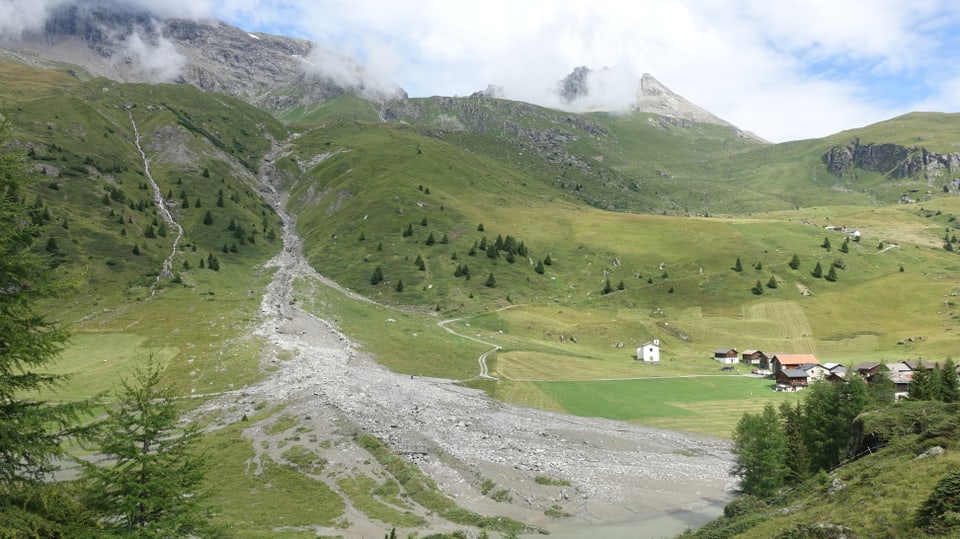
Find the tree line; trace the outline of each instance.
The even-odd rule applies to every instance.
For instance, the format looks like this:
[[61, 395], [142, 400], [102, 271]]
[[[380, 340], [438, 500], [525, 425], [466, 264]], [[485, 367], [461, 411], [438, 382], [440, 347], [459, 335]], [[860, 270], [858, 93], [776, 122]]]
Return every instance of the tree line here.
[[[0, 152], [0, 276], [0, 537], [141, 538], [217, 537], [220, 532], [212, 525], [202, 486], [205, 460], [194, 448], [200, 432], [194, 427], [178, 428], [180, 414], [173, 401], [173, 395], [160, 384], [162, 366], [152, 361], [124, 381], [112, 404], [105, 401], [106, 395], [86, 401], [61, 403], [39, 400], [37, 394], [66, 385], [69, 377], [48, 371], [66, 345], [68, 333], [36, 311], [37, 301], [58, 291], [44, 254], [33, 244], [41, 231], [25, 201], [26, 173], [23, 154]], [[78, 460], [81, 476], [76, 481], [52, 483], [54, 473], [71, 458], [64, 449], [66, 443], [79, 443], [102, 459], [103, 464]], [[0, 114], [0, 147], [4, 147], [8, 131], [6, 120]], [[105, 417], [93, 417], [97, 406], [108, 408]]]
[[[856, 418], [864, 411], [894, 406], [895, 387], [881, 364], [881, 370], [870, 377], [869, 383], [851, 371], [845, 381], [819, 381], [811, 384], [802, 403], [781, 403], [778, 410], [769, 402], [759, 414], [744, 413], [733, 434], [735, 462], [732, 473], [740, 478], [739, 491], [743, 494], [764, 498], [773, 496], [820, 473], [830, 471], [844, 461], [857, 456], [859, 442], [851, 436]], [[956, 366], [951, 358], [931, 369], [921, 368], [916, 371], [909, 385], [907, 399], [925, 401], [960, 402]]]

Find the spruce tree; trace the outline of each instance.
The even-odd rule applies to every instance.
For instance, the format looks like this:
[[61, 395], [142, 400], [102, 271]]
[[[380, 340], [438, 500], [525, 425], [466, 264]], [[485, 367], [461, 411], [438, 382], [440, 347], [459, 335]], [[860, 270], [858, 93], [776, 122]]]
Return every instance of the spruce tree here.
[[788, 264], [791, 269], [796, 270], [798, 269], [800, 264], [800, 260], [797, 254], [794, 254], [792, 258]]
[[607, 295], [605, 294], [610, 294], [614, 290], [608, 277], [605, 282], [605, 284], [602, 290], [602, 294]]
[[822, 268], [820, 262], [817, 262], [812, 272], [811, 273], [813, 277], [817, 278], [821, 278], [822, 276]]
[[753, 288], [751, 288], [751, 292], [756, 295], [762, 295], [764, 291], [763, 289], [763, 285], [761, 284], [760, 280], [758, 280]]
[[214, 221], [212, 214], [210, 210], [209, 211], [208, 209], [203, 218], [203, 224], [208, 225], [212, 225]]
[[486, 282], [485, 281], [485, 286], [492, 288], [496, 286], [496, 282], [494, 276], [495, 275], [491, 272]]
[[371, 285], [376, 285], [382, 282], [384, 279], [383, 273], [381, 267], [378, 265], [371, 276], [370, 281]]
[[543, 261], [543, 264], [548, 266], [553, 264], [550, 254], [547, 254]]
[[538, 261], [534, 269], [535, 272], [539, 274], [544, 274], [545, 270], [544, 265], [542, 261]]
[[831, 250], [831, 243], [829, 239], [829, 237], [826, 237], [821, 245], [821, 247], [827, 250], [827, 251]]
[[827, 281], [834, 282], [837, 280], [837, 276], [835, 266], [831, 265], [825, 278]]
[[[63, 443], [89, 430], [77, 426], [90, 408], [89, 402], [71, 403], [49, 402], [40, 397], [41, 393], [62, 386], [69, 377], [48, 371], [65, 346], [69, 334], [62, 328], [34, 310], [38, 300], [55, 294], [57, 283], [44, 257], [33, 251], [33, 243], [41, 232], [29, 217], [30, 210], [24, 202], [24, 191], [27, 175], [22, 154], [10, 149], [6, 119], [0, 114], [0, 257], [0, 397], [0, 530], [11, 531], [9, 524], [22, 518], [36, 530], [47, 529], [49, 537], [70, 535], [54, 513], [66, 508], [68, 501], [59, 501], [63, 488], [52, 489], [44, 483], [64, 455]], [[26, 532], [13, 526], [11, 537], [26, 536]], [[38, 501], [39, 495], [50, 496], [43, 502]]]
[[945, 402], [955, 402], [960, 400], [960, 380], [958, 380], [956, 365], [952, 358], [947, 357], [940, 370], [940, 378], [939, 399]]
[[742, 270], [742, 265], [740, 257], [737, 257], [733, 270], [737, 272], [741, 272]]
[[771, 289], [775, 289], [778, 288], [778, 284], [777, 280], [775, 276], [771, 276], [768, 282], [767, 283], [767, 287]]
[[395, 292], [402, 293], [404, 289], [402, 279], [398, 279], [398, 281], [395, 288]]

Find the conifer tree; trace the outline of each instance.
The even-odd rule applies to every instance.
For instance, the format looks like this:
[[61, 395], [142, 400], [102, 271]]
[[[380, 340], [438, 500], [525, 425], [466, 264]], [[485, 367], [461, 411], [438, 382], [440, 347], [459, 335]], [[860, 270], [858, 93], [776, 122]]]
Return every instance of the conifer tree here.
[[768, 402], [760, 415], [745, 413], [736, 427], [733, 438], [734, 442], [733, 452], [735, 456], [735, 463], [731, 473], [740, 477], [739, 489], [742, 493], [762, 497], [773, 495], [783, 486], [789, 471], [786, 465], [789, 454], [786, 436], [779, 418], [772, 404]]
[[602, 290], [603, 295], [610, 294], [614, 290], [612, 286], [609, 278], [607, 278], [605, 282], [605, 284]]
[[148, 538], [209, 536], [213, 530], [209, 523], [210, 514], [204, 505], [207, 496], [201, 489], [207, 460], [195, 449], [201, 435], [200, 427], [195, 422], [183, 429], [177, 428], [180, 416], [172, 391], [161, 384], [161, 368], [151, 360], [144, 368], [135, 372], [132, 380], [123, 380], [117, 406], [110, 410], [97, 438], [99, 450], [110, 464], [102, 465], [85, 462], [83, 477], [90, 506], [102, 514], [104, 526], [109, 530], [127, 536]]
[[733, 270], [736, 272], [741, 272], [742, 270], [742, 265], [740, 257], [737, 257]]
[[551, 265], [552, 265], [552, 260], [550, 254], [547, 254], [543, 261], [543, 264], [548, 266]]
[[821, 247], [827, 250], [827, 251], [831, 250], [831, 243], [829, 239], [829, 237], [826, 237], [821, 245]]
[[[29, 216], [30, 210], [24, 202], [24, 190], [27, 176], [23, 156], [6, 144], [8, 130], [5, 118], [0, 114], [0, 429], [0, 530], [10, 531], [11, 523], [21, 518], [35, 526], [33, 530], [48, 529], [48, 536], [70, 536], [54, 512], [63, 509], [58, 500], [63, 489], [51, 489], [43, 484], [64, 454], [63, 443], [88, 431], [77, 426], [90, 408], [90, 402], [60, 403], [47, 401], [40, 397], [42, 391], [54, 389], [64, 384], [69, 377], [48, 371], [63, 349], [68, 337], [67, 332], [34, 310], [38, 300], [55, 293], [56, 283], [44, 257], [32, 251], [33, 245], [40, 232]], [[24, 536], [25, 530], [13, 528], [11, 537]], [[45, 503], [35, 503], [40, 494], [50, 496]]]
[[788, 264], [790, 268], [796, 270], [798, 269], [800, 264], [800, 260], [797, 254], [794, 254], [792, 258]]
[[383, 273], [381, 267], [378, 265], [371, 276], [370, 281], [371, 285], [376, 285], [382, 282], [384, 279]]
[[831, 265], [825, 278], [827, 281], [834, 282], [837, 280], [837, 276], [835, 266]]
[[496, 286], [496, 282], [494, 276], [495, 275], [491, 272], [486, 282], [485, 281], [485, 286], [492, 288]]
[[402, 293], [404, 289], [402, 279], [398, 279], [398, 281], [395, 288], [396, 292], [401, 293]]
[[778, 288], [778, 284], [777, 280], [775, 276], [771, 276], [768, 282], [767, 283], [767, 287], [771, 289], [775, 289]]
[[209, 211], [208, 209], [203, 218], [203, 224], [208, 225], [212, 225], [214, 221], [212, 214], [210, 210]]
[[815, 266], [812, 272], [811, 273], [813, 277], [817, 278], [821, 278], [822, 276], [822, 268], [820, 262], [818, 261]]
[[755, 295], [762, 295], [763, 293], [763, 286], [760, 281], [758, 279], [755, 285], [751, 290]]
[[534, 269], [535, 272], [539, 274], [544, 274], [545, 270], [544, 265], [542, 261], [538, 261]]
[[799, 400], [793, 407], [787, 401], [780, 403], [779, 412], [789, 450], [786, 464], [788, 469], [787, 482], [791, 484], [799, 484], [811, 475], [810, 456], [803, 437], [802, 426], [802, 410]]
[[955, 402], [960, 400], [960, 380], [958, 380], [956, 365], [952, 358], [948, 357], [940, 368], [940, 383], [939, 400], [946, 402]]

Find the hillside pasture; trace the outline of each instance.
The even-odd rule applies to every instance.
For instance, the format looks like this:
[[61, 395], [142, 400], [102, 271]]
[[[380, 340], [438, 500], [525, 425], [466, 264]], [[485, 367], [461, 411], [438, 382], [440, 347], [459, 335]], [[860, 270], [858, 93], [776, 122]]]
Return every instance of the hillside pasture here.
[[60, 388], [45, 391], [40, 394], [42, 400], [69, 401], [77, 401], [98, 394], [109, 392], [118, 387], [122, 378], [130, 378], [136, 368], [152, 357], [160, 363], [166, 362], [175, 355], [175, 350], [151, 347], [146, 344], [146, 338], [127, 333], [84, 333], [73, 336], [57, 362], [52, 364], [51, 373], [69, 375], [69, 383]]

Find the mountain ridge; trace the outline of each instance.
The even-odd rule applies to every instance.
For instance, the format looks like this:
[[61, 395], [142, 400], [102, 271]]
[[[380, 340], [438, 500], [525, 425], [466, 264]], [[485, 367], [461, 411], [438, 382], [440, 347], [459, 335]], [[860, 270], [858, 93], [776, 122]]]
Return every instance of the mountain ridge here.
[[[50, 12], [41, 28], [25, 30], [19, 37], [3, 39], [0, 46], [9, 58], [34, 66], [76, 65], [90, 76], [101, 76], [122, 82], [170, 82], [190, 84], [206, 91], [226, 93], [280, 116], [295, 116], [348, 92], [375, 103], [409, 97], [398, 84], [373, 75], [356, 59], [337, 53], [311, 41], [246, 30], [212, 19], [159, 18], [148, 11], [106, 0], [89, 0], [64, 5]], [[582, 112], [597, 111], [654, 113], [677, 122], [680, 127], [696, 122], [735, 127], [672, 91], [647, 72], [638, 77], [608, 68], [594, 70], [581, 65], [558, 83], [557, 96], [570, 110]], [[625, 103], [613, 106], [605, 103], [608, 93], [627, 95]], [[740, 136], [759, 142], [768, 142], [752, 133], [737, 129]], [[499, 97], [497, 87], [491, 84], [485, 94]]]

